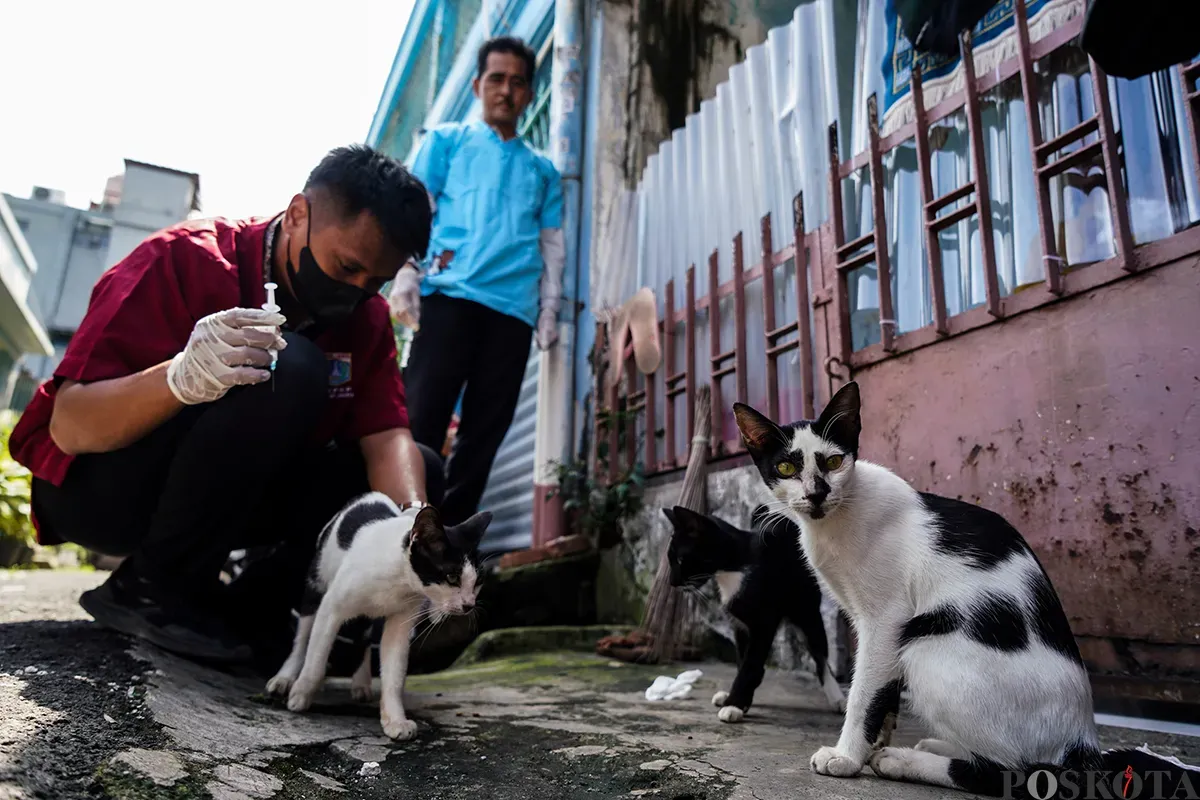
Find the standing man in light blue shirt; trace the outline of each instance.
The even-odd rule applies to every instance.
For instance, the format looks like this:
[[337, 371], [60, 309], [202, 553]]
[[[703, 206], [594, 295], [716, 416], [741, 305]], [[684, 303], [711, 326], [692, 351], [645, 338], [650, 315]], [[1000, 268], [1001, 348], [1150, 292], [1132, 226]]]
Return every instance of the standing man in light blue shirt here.
[[524, 42], [507, 36], [487, 40], [479, 50], [474, 90], [482, 105], [481, 122], [441, 125], [426, 133], [411, 171], [424, 182], [435, 210], [427, 272], [414, 262], [403, 267], [388, 297], [396, 319], [416, 331], [404, 376], [412, 434], [417, 441], [440, 451], [460, 393], [462, 397], [461, 419], [447, 469], [446, 493], [440, 510], [446, 525], [458, 524], [476, 512], [496, 454], [513, 419], [533, 338], [543, 351], [556, 342], [565, 252], [562, 230], [562, 193], [560, 175], [548, 158], [533, 151], [518, 137], [517, 124], [533, 98], [534, 53]]

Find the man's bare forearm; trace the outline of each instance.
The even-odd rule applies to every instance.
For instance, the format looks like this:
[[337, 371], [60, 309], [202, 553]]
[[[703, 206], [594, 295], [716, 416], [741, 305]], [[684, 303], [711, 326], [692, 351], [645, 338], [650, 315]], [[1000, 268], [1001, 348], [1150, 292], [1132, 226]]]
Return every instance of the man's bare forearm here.
[[424, 459], [409, 430], [402, 427], [381, 432], [364, 437], [361, 442], [370, 488], [386, 495], [399, 505], [413, 501], [426, 502]]
[[170, 390], [166, 377], [170, 362], [166, 361], [133, 375], [88, 383], [64, 382], [57, 393], [50, 425], [50, 435], [57, 446], [68, 454], [100, 453], [118, 450], [137, 441], [176, 415], [183, 407]]

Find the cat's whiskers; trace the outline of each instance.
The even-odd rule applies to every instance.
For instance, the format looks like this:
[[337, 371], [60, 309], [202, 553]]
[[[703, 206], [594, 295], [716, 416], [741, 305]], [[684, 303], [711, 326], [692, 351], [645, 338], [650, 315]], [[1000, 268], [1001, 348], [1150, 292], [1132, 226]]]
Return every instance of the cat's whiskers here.
[[790, 506], [784, 501], [773, 498], [762, 504], [767, 511], [760, 527], [760, 538], [768, 531], [773, 532], [779, 524], [787, 525], [793, 523]]

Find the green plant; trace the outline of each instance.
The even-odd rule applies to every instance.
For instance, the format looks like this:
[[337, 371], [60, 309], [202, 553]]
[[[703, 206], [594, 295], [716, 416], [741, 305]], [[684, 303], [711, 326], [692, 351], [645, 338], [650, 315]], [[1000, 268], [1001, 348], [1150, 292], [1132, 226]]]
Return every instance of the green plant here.
[[549, 462], [558, 481], [547, 497], [561, 497], [570, 529], [574, 532], [588, 536], [596, 547], [603, 549], [615, 545], [620, 539], [620, 523], [642, 509], [644, 481], [641, 463], [621, 471], [611, 483], [602, 479], [606, 471], [601, 471], [599, 480], [589, 474], [586, 459], [569, 463]]
[[12, 411], [0, 411], [0, 538], [13, 540], [27, 547], [32, 547], [36, 539], [30, 516], [31, 506], [31, 477], [29, 471], [12, 458], [8, 446], [9, 437], [20, 415]]

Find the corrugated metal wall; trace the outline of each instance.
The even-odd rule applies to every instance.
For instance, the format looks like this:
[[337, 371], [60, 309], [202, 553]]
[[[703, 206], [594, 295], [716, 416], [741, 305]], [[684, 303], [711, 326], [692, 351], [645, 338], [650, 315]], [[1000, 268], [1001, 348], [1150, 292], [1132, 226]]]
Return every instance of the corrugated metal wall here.
[[496, 552], [527, 548], [532, 542], [533, 510], [533, 480], [535, 472], [535, 437], [537, 417], [538, 382], [540, 367], [540, 353], [535, 345], [531, 350], [514, 419], [498, 452], [480, 506], [495, 515], [481, 547], [486, 552]]
[[[793, 244], [792, 199], [803, 190], [807, 228], [811, 230], [826, 218], [827, 129], [837, 110], [833, 2], [818, 0], [797, 9], [790, 24], [770, 30], [766, 43], [747, 49], [745, 61], [730, 68], [728, 80], [648, 160], [637, 191], [637, 200], [626, 213], [637, 214], [638, 285], [653, 287], [662, 306], [668, 281], [674, 279], [674, 308], [685, 306], [685, 276], [689, 265], [697, 268], [697, 294], [707, 292], [709, 255], [718, 252], [718, 277], [721, 284], [733, 278], [733, 238], [741, 231], [747, 269], [760, 261], [760, 219], [769, 211], [773, 220], [775, 252]], [[799, 353], [794, 351], [780, 367], [781, 409], [796, 418], [800, 408]], [[795, 269], [790, 263], [775, 276], [775, 298], [777, 325], [795, 320]], [[765, 358], [760, 347], [748, 349], [749, 402], [760, 409], [766, 406]], [[746, 285], [747, 336], [762, 337], [764, 324], [761, 280]], [[722, 343], [733, 343], [733, 297], [724, 298], [720, 305]], [[707, 310], [697, 318], [696, 352], [702, 356], [710, 352]], [[709, 380], [709, 359], [701, 357], [696, 360], [698, 382]], [[686, 449], [684, 424], [677, 424], [676, 453]], [[683, 363], [685, 337], [676, 336], [676, 363]], [[662, 421], [665, 410], [660, 390], [656, 418]], [[677, 414], [686, 413], [678, 403]]]

